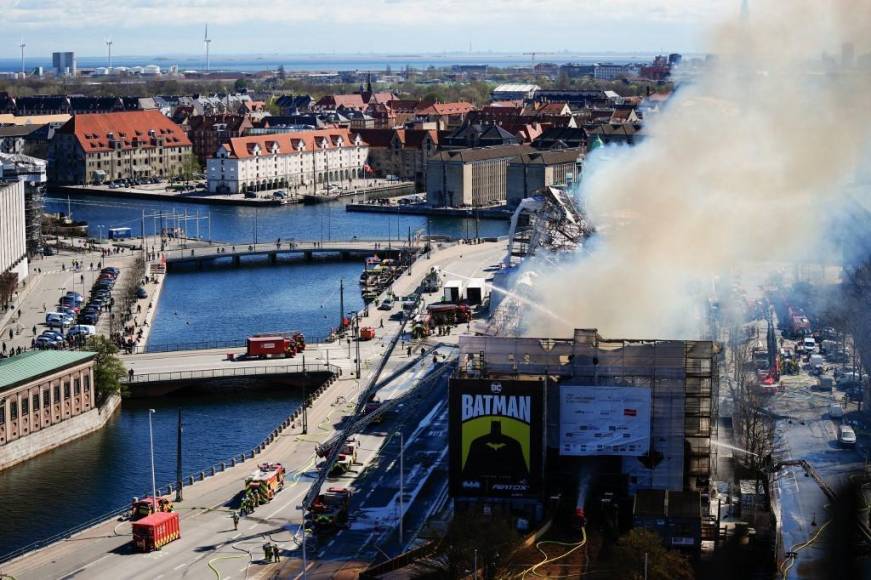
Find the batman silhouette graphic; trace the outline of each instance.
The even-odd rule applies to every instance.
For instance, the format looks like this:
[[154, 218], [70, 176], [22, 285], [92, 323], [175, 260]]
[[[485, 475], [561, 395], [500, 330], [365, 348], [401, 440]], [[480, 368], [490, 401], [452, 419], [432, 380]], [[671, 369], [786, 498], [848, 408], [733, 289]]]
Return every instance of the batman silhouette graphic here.
[[482, 477], [519, 479], [528, 477], [529, 475], [521, 444], [516, 440], [501, 433], [501, 421], [491, 421], [490, 432], [474, 440], [471, 444], [468, 456], [463, 469], [463, 477], [473, 478]]

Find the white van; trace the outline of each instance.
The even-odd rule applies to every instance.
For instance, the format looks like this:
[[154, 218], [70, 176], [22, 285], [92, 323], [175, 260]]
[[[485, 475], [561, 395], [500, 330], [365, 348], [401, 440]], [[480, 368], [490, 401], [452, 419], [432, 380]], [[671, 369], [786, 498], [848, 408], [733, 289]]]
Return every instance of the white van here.
[[851, 447], [855, 446], [856, 442], [856, 436], [854, 431], [851, 426], [845, 425], [840, 425], [838, 431], [838, 442], [841, 446], [846, 447]]
[[816, 350], [816, 343], [814, 337], [804, 337], [802, 345], [805, 353], [814, 353]]

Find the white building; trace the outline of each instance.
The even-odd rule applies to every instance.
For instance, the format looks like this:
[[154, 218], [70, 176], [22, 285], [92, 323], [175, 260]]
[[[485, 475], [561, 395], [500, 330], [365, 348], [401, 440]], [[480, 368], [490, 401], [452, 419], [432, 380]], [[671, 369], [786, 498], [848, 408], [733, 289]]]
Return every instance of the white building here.
[[491, 100], [497, 101], [531, 100], [537, 90], [541, 90], [538, 85], [530, 84], [503, 84], [496, 87], [491, 93]]
[[207, 161], [208, 190], [213, 193], [236, 193], [284, 188], [300, 194], [321, 192], [330, 184], [349, 184], [352, 180], [363, 176], [369, 148], [359, 136], [348, 129], [332, 128], [326, 129], [264, 135], [256, 135], [232, 138], [228, 143], [221, 146], [213, 158]]
[[24, 182], [17, 179], [13, 181], [0, 181], [0, 274], [11, 272], [17, 275], [18, 282], [24, 280], [28, 273], [28, 265], [26, 243], [25, 210], [25, 199]]

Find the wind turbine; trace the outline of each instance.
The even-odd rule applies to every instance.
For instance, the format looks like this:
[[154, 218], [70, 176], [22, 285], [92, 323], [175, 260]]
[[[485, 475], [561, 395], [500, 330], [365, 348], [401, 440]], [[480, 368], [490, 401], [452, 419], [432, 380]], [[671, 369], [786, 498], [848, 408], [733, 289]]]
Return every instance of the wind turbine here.
[[21, 74], [24, 75], [25, 73], [25, 69], [24, 50], [26, 46], [26, 44], [22, 41], [24, 40], [20, 40], [20, 44], [19, 45], [21, 53], [21, 58], [20, 62]]
[[107, 68], [110, 69], [112, 68], [112, 46], [113, 42], [110, 37], [105, 43], [106, 43], [108, 51], [108, 59]]
[[208, 24], [206, 24], [205, 27], [204, 42], [205, 46], [206, 68], [206, 72], [209, 72], [210, 68], [210, 60], [209, 53], [211, 40], [208, 36]]

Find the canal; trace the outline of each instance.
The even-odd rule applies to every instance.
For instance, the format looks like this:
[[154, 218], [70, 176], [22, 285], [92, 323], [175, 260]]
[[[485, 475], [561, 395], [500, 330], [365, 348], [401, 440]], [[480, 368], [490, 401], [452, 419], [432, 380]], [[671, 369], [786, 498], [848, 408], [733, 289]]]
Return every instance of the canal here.
[[[155, 456], [158, 485], [166, 485], [175, 479], [175, 432], [178, 409], [184, 412], [184, 474], [192, 474], [255, 446], [299, 404], [295, 393], [257, 391], [193, 397], [168, 397], [160, 400], [126, 401], [105, 429], [0, 473], [0, 522], [0, 555], [64, 531], [123, 505], [146, 490], [150, 483], [148, 447], [148, 408], [155, 408], [154, 422]], [[345, 280], [345, 311], [361, 309], [362, 301], [357, 283], [362, 265], [351, 261], [207, 269], [203, 271], [173, 271], [166, 279], [149, 341], [150, 345], [241, 339], [255, 332], [298, 329], [313, 338], [325, 336], [339, 317], [339, 280]], [[506, 234], [508, 225], [505, 221], [433, 218], [345, 212], [342, 201], [312, 206], [296, 205], [260, 208], [201, 205], [101, 197], [85, 197], [70, 199], [49, 193], [45, 204], [48, 212], [71, 212], [74, 219], [87, 221], [94, 238], [111, 227], [130, 227], [138, 236], [143, 212], [195, 216], [199, 208], [200, 236], [207, 237], [211, 221], [211, 239], [234, 243], [274, 240], [388, 239], [406, 240], [410, 231], [457, 237], [469, 235], [494, 236]], [[146, 220], [146, 233], [151, 233], [159, 220]], [[188, 221], [187, 234], [196, 235], [196, 221]]]
[[151, 487], [148, 423], [148, 408], [154, 408], [153, 423], [157, 485], [164, 487], [175, 480], [176, 462], [177, 412], [183, 410], [183, 474], [191, 475], [254, 447], [297, 407], [300, 399], [295, 392], [269, 391], [244, 391], [195, 397], [183, 396], [144, 400], [126, 400], [104, 429], [18, 465], [0, 472], [0, 522], [0, 556], [73, 527], [128, 503], [133, 496], [140, 496]]

